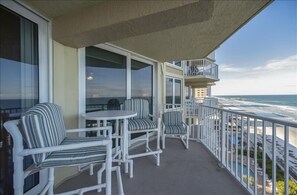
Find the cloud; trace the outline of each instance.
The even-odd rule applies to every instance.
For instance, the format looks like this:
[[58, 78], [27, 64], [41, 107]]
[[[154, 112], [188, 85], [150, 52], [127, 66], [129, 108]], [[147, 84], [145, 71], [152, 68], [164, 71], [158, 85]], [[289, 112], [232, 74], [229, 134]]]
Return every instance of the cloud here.
[[297, 54], [281, 59], [277, 59], [267, 61], [264, 65], [252, 68], [237, 67], [233, 65], [219, 65], [219, 74], [220, 80], [213, 88], [213, 94], [220, 95], [218, 94], [224, 95], [228, 94], [232, 95], [242, 95], [265, 94], [297, 94]]
[[258, 71], [259, 70], [282, 70], [296, 68], [297, 66], [297, 54], [296, 54], [283, 59], [278, 60], [274, 60], [268, 61], [268, 63], [262, 66], [256, 67], [252, 70]]
[[219, 71], [222, 72], [243, 72], [247, 69], [244, 68], [234, 67], [234, 65], [230, 65], [222, 64], [223, 65], [219, 65]]

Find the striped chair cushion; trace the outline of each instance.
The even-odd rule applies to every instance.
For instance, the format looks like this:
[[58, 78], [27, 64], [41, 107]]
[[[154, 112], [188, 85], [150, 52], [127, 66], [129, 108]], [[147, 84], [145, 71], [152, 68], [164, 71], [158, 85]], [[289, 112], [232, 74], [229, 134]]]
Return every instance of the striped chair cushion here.
[[167, 112], [163, 113], [163, 123], [166, 125], [164, 126], [171, 125], [181, 125], [183, 123], [182, 118], [182, 113], [178, 111], [170, 111], [172, 112]]
[[131, 131], [140, 130], [151, 129], [155, 129], [157, 128], [157, 124], [156, 123], [149, 119], [129, 119], [128, 122], [128, 130]]
[[137, 112], [137, 116], [133, 118], [143, 119], [144, 118], [149, 118], [149, 105], [148, 100], [144, 99], [129, 99], [125, 101], [123, 107], [124, 105], [124, 110], [134, 111]]
[[[38, 104], [27, 111], [21, 118], [23, 128], [25, 136], [26, 144], [27, 142], [29, 148], [40, 148], [59, 145], [63, 141], [65, 137], [65, 127], [63, 118], [63, 114], [60, 106], [50, 103], [42, 103]], [[32, 156], [35, 164], [39, 164], [45, 160], [49, 153], [45, 153], [43, 154], [37, 154]]]
[[186, 128], [182, 125], [165, 125], [165, 134], [185, 134], [187, 133]]
[[[37, 166], [42, 168], [51, 167], [55, 167], [71, 165], [88, 164], [94, 163], [101, 162], [105, 161], [106, 155], [106, 147], [104, 146], [95, 146], [91, 147], [88, 147], [76, 149], [66, 150], [59, 151], [53, 152], [49, 155], [47, 157], [42, 163], [37, 164]], [[103, 139], [104, 138], [96, 137], [67, 137], [62, 141], [61, 145], [66, 145], [76, 143], [95, 141], [98, 141]]]

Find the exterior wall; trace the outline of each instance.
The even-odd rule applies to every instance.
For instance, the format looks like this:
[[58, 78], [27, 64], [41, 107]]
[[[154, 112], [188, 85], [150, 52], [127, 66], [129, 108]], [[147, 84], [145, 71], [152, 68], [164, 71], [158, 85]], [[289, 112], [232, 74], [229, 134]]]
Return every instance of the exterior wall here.
[[166, 72], [167, 73], [176, 75], [184, 77], [183, 76], [183, 68], [176, 66], [177, 67], [172, 67], [175, 65], [169, 65], [168, 63], [164, 63], [166, 66], [165, 70]]
[[[61, 106], [63, 110], [65, 123], [67, 129], [76, 128], [78, 127], [78, 53], [77, 49], [67, 47], [57, 42], [53, 41], [53, 102]], [[62, 182], [66, 178], [76, 173], [77, 173], [77, 168], [57, 168], [55, 172], [55, 184]]]

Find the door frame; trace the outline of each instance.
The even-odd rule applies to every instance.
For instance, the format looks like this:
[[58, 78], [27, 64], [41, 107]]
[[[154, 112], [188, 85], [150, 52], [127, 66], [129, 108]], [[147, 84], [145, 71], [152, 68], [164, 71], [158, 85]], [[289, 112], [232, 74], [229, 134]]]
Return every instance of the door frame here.
[[[23, 3], [18, 1], [0, 1], [0, 4], [19, 15], [37, 24], [38, 26], [38, 49], [39, 59], [38, 57], [39, 63], [39, 102], [52, 102], [52, 59], [52, 52], [51, 25], [51, 21], [37, 12], [33, 10]], [[40, 171], [39, 180], [39, 184], [35, 186], [26, 192], [25, 195], [32, 195], [40, 193], [45, 186], [48, 182], [48, 169]]]
[[[94, 46], [114, 53], [122, 55], [126, 57], [126, 64], [127, 68], [126, 75], [126, 98], [129, 99], [131, 98], [131, 60], [133, 59], [153, 66], [153, 89], [152, 93], [153, 99], [153, 113], [154, 115], [158, 114], [158, 107], [157, 109], [158, 101], [158, 76], [157, 72], [158, 68], [157, 67], [158, 61], [149, 58], [122, 48], [113, 45], [108, 43], [103, 44], [94, 45]], [[85, 48], [79, 48], [78, 51], [78, 58], [79, 66], [78, 65], [79, 78], [79, 127], [85, 128], [85, 119], [81, 116], [86, 112], [85, 103], [86, 95], [85, 97], [86, 89], [86, 78], [85, 71], [86, 67], [85, 56]], [[84, 136], [84, 134], [80, 134], [80, 136]]]

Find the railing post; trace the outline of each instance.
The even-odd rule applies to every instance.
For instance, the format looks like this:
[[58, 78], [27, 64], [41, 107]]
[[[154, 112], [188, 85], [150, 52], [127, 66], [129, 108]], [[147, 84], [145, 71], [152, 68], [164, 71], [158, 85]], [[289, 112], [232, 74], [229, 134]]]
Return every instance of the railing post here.
[[221, 157], [219, 166], [222, 168], [226, 167], [225, 166], [225, 154], [226, 150], [225, 147], [225, 143], [226, 139], [225, 134], [226, 113], [225, 112], [221, 110], [220, 112], [221, 118], [220, 131], [221, 129]]

